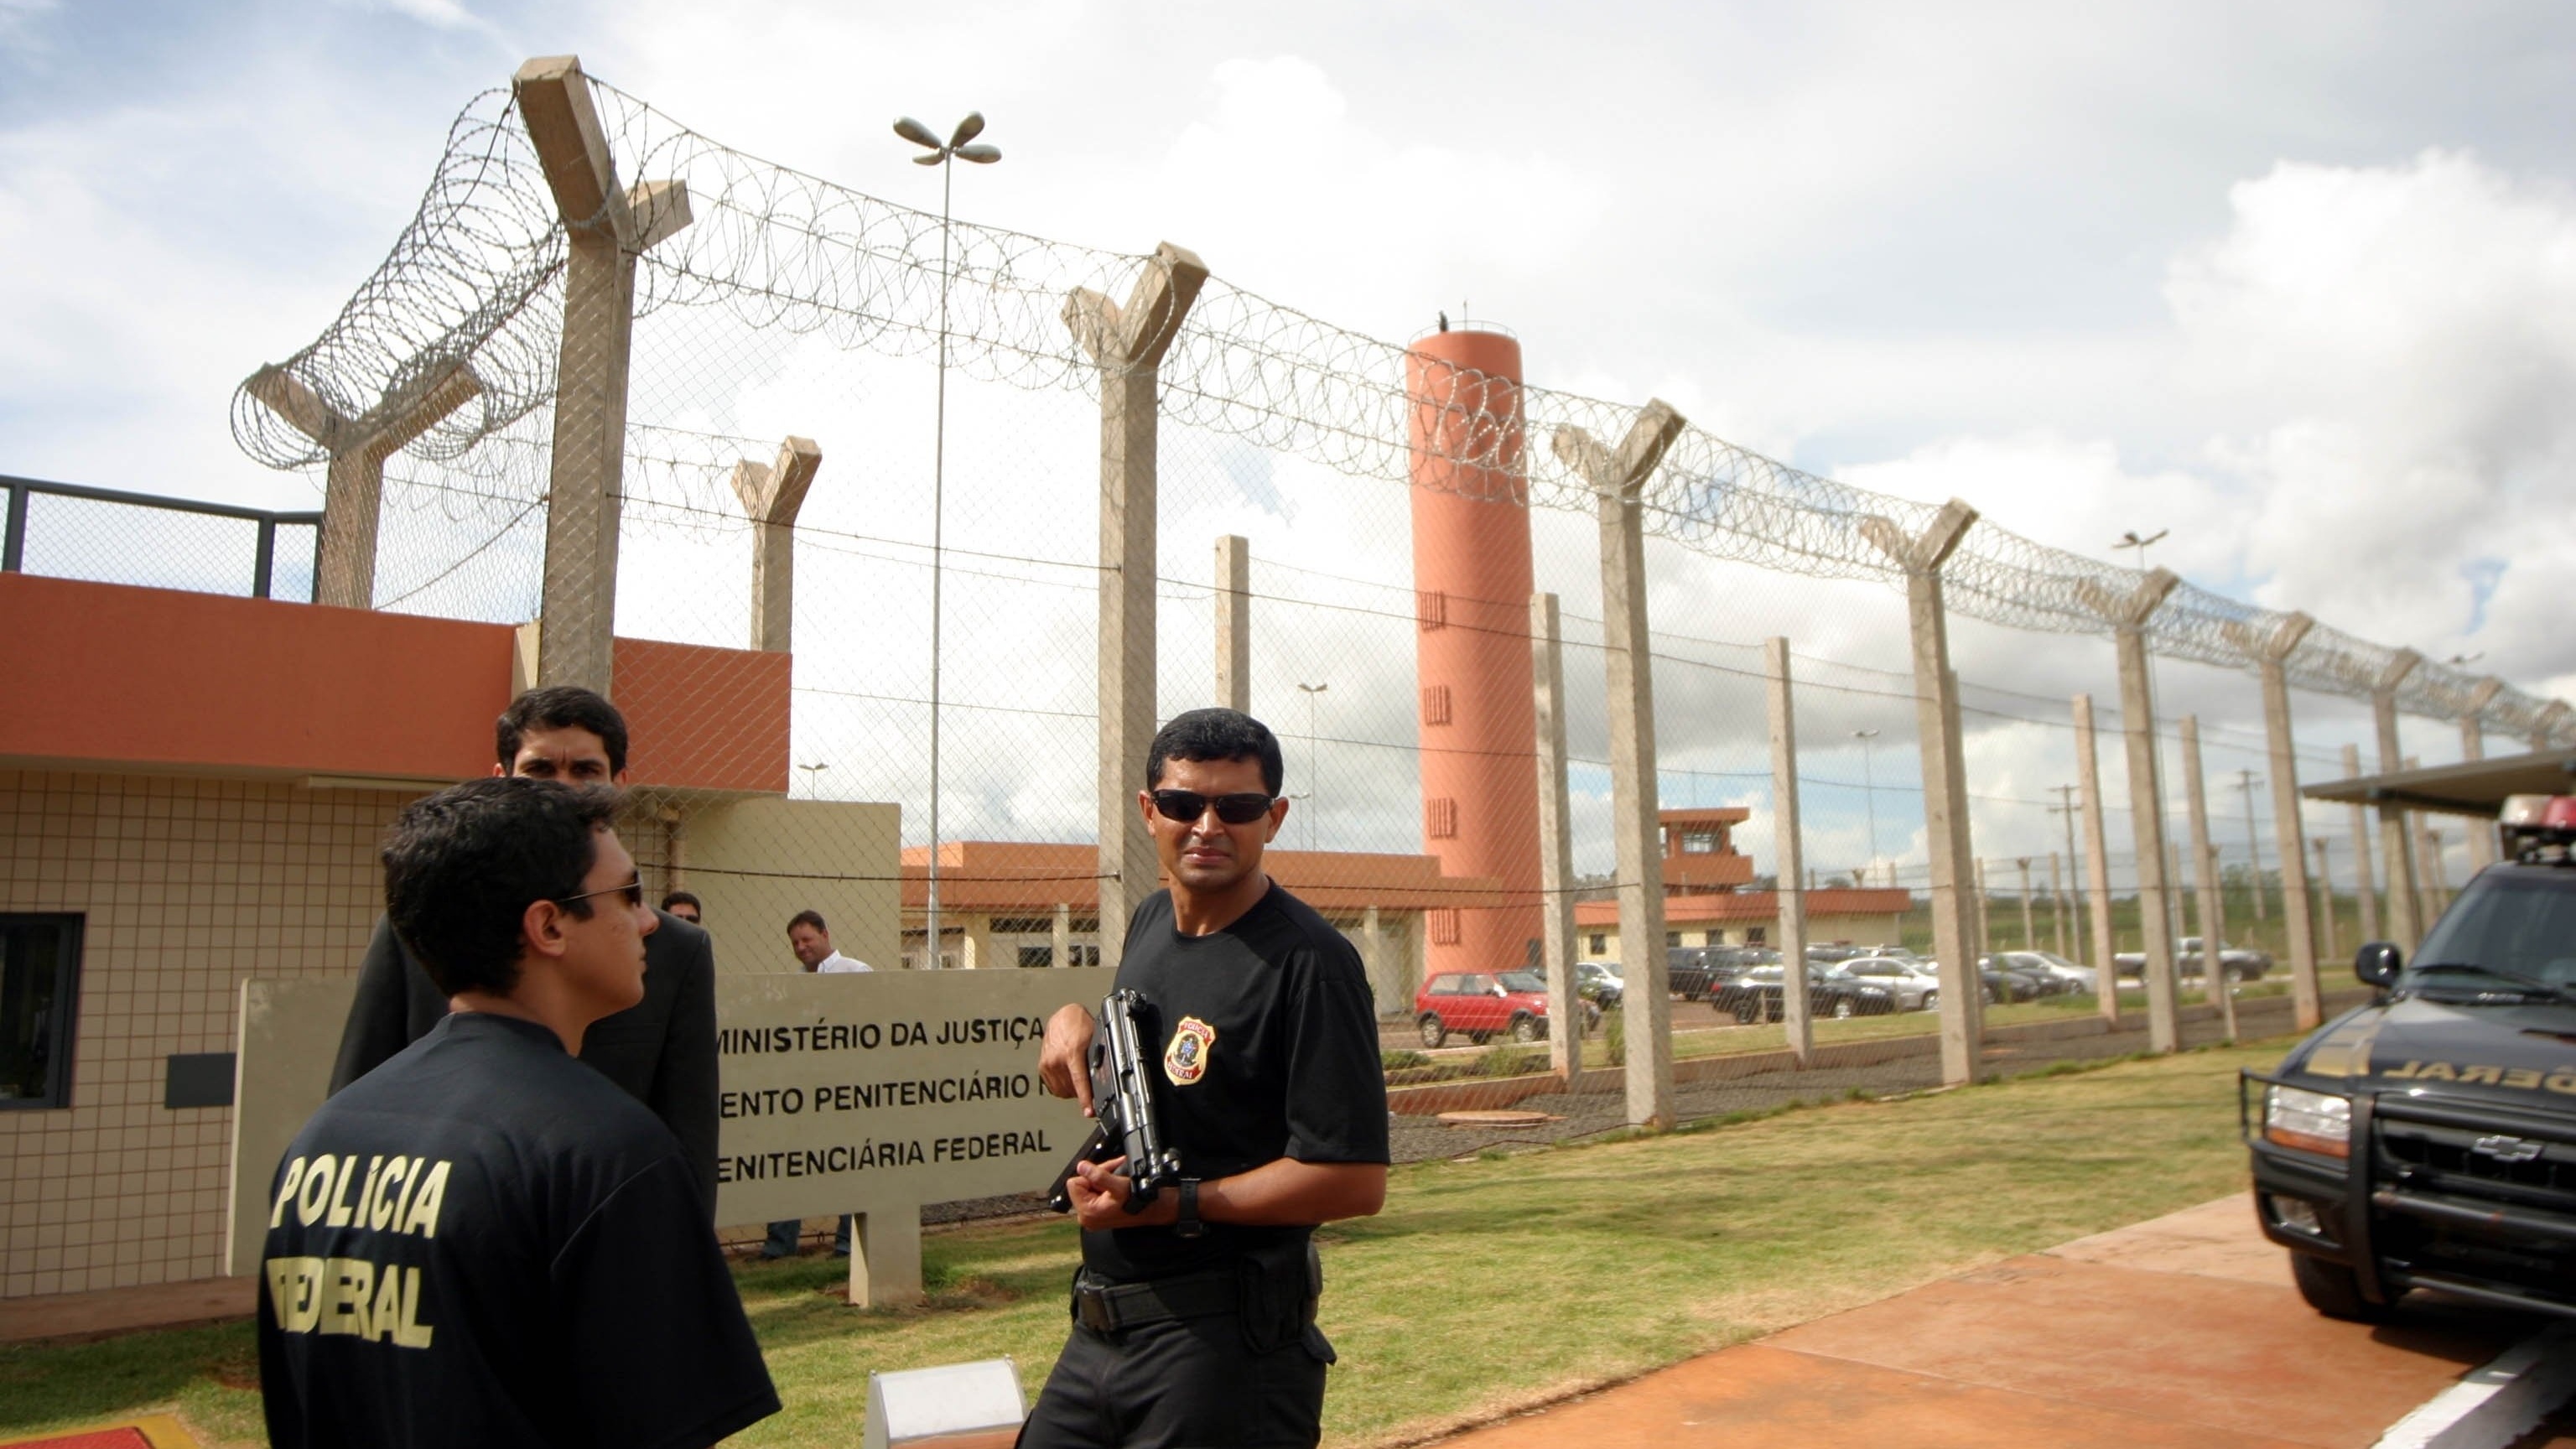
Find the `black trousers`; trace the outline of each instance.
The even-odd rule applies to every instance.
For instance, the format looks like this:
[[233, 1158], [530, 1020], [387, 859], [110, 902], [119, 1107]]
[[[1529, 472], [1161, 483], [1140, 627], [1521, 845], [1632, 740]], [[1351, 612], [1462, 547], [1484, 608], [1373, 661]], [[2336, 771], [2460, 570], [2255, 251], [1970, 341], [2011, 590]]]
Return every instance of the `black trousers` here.
[[1262, 1353], [1249, 1347], [1237, 1315], [1222, 1315], [1161, 1321], [1104, 1334], [1076, 1324], [1017, 1440], [1022, 1449], [1308, 1449], [1318, 1443], [1329, 1345], [1311, 1325], [1279, 1348]]

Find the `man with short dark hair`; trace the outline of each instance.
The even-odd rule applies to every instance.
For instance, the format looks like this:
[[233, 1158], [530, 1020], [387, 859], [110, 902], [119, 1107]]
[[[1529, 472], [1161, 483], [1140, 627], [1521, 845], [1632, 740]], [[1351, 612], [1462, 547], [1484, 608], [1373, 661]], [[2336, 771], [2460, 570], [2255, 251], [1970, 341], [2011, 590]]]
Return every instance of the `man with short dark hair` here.
[[[597, 1024], [586, 1036], [580, 1057], [652, 1110], [682, 1143], [711, 1217], [714, 1208], [717, 1129], [717, 1063], [711, 941], [704, 931], [676, 916], [664, 915], [646, 942], [645, 995], [639, 1004]], [[496, 721], [496, 776], [511, 775], [577, 785], [623, 785], [627, 778], [628, 725], [613, 705], [595, 692], [574, 686], [549, 686], [522, 693]], [[358, 985], [329, 1085], [337, 1093], [429, 1031], [449, 1011], [449, 1001], [418, 962], [408, 957], [389, 918], [380, 919], [360, 967]]]
[[675, 890], [666, 893], [660, 904], [661, 912], [696, 926], [702, 924], [703, 910], [700, 900], [692, 892]]
[[[1086, 1165], [1068, 1185], [1083, 1236], [1071, 1335], [1022, 1432], [1022, 1449], [1316, 1444], [1330, 1347], [1314, 1323], [1322, 1275], [1310, 1241], [1316, 1224], [1378, 1212], [1389, 1163], [1386, 1096], [1369, 989], [1357, 951], [1324, 920], [1265, 875], [1260, 860], [1288, 811], [1278, 741], [1262, 723], [1234, 710], [1207, 708], [1175, 717], [1153, 740], [1138, 801], [1170, 888], [1141, 902], [1128, 925], [1116, 987], [1138, 991], [1154, 1009], [1165, 1142], [1179, 1153], [1184, 1178], [1133, 1215], [1123, 1160]], [[1086, 1057], [1097, 1027], [1088, 1009], [1072, 1003], [1049, 1019], [1039, 1061], [1046, 1090], [1091, 1104]]]
[[274, 1176], [257, 1327], [267, 1431], [281, 1449], [362, 1444], [425, 1446], [711, 1445], [780, 1408], [680, 1144], [650, 1111], [573, 1057], [595, 1023], [630, 1009], [645, 996], [645, 942], [663, 923], [645, 904], [633, 860], [613, 832], [614, 797], [523, 777], [472, 781], [417, 801], [399, 815], [383, 851], [389, 921], [452, 1008], [430, 1032], [324, 1103], [298, 1133]]
[[869, 964], [843, 955], [834, 947], [827, 923], [817, 911], [806, 909], [791, 917], [787, 930], [791, 950], [805, 971], [821, 974], [835, 974], [873, 971]]

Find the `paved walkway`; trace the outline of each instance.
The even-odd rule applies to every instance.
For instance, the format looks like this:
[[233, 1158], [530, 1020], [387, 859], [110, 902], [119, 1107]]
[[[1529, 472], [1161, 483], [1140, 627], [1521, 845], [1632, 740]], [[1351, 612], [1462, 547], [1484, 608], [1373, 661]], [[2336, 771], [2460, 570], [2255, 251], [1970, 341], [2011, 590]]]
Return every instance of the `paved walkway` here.
[[1454, 1449], [1539, 1449], [1543, 1446], [1763, 1449], [1781, 1446], [1947, 1449], [1951, 1446], [2194, 1446], [2198, 1449], [2368, 1449], [2389, 1425], [2534, 1330], [2536, 1321], [2489, 1310], [2411, 1302], [2400, 1323], [2377, 1328], [2328, 1320], [2305, 1307], [2290, 1282], [2285, 1253], [2261, 1240], [2248, 1197], [2237, 1195], [2143, 1224], [2004, 1262], [1694, 1360], [1617, 1387], [1441, 1441]]

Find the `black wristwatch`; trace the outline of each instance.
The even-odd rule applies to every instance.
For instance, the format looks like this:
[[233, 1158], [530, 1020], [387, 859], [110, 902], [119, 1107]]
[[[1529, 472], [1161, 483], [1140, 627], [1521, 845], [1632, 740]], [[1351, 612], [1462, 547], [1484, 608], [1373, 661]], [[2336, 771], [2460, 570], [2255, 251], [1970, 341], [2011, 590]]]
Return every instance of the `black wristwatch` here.
[[1177, 1236], [1187, 1239], [1201, 1237], [1205, 1231], [1205, 1224], [1199, 1214], [1198, 1196], [1200, 1185], [1199, 1179], [1185, 1177], [1177, 1181], [1177, 1212], [1174, 1226]]

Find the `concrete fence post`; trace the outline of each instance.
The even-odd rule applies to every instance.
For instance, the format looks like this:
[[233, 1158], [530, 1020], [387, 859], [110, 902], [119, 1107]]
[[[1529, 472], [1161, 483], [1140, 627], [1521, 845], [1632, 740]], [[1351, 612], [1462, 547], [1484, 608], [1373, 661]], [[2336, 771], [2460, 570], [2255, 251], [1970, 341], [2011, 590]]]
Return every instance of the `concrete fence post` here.
[[2072, 701], [2078, 771], [2081, 784], [2086, 885], [2090, 906], [2092, 965], [2097, 970], [2097, 1011], [2115, 1030], [2120, 1022], [2115, 956], [2116, 942], [2111, 917], [2111, 886], [2093, 704], [2090, 694], [2076, 694]]
[[1071, 914], [1069, 902], [1055, 904], [1051, 929], [1051, 966], [1063, 968], [1072, 966], [1071, 929]]
[[1814, 1047], [1808, 984], [1806, 909], [1791, 667], [1789, 639], [1774, 635], [1764, 646], [1773, 783], [1774, 849], [1776, 860], [1778, 943], [1784, 968], [1783, 1003], [1788, 1046], [1798, 1067], [1813, 1066]]
[[[2504, 687], [2503, 679], [2491, 676], [2482, 679], [2473, 687], [2459, 721], [2464, 761], [2484, 760], [2483, 714]], [[2471, 874], [2497, 862], [2499, 855], [2499, 839], [2492, 822], [2473, 819], [2464, 822], [2464, 835], [2467, 842]]]
[[1993, 950], [1990, 923], [1991, 893], [1984, 861], [1982, 857], [1972, 860], [1972, 871], [1976, 904], [1975, 919], [1977, 927], [1976, 954], [1982, 957]]
[[[2356, 800], [2349, 807], [2359, 905], [2359, 923], [2362, 943], [2384, 940], [2373, 857], [2374, 849], [2367, 807]], [[2342, 752], [2346, 778], [2358, 778], [2362, 773], [2358, 746], [2346, 744]]]
[[544, 556], [538, 673], [541, 684], [579, 684], [606, 694], [612, 691], [614, 616], [636, 258], [691, 224], [687, 188], [677, 180], [623, 187], [577, 56], [530, 59], [514, 77], [513, 92], [570, 240], [565, 276]]
[[1098, 368], [1101, 406], [1098, 603], [1097, 608], [1098, 734], [1096, 792], [1100, 965], [1118, 965], [1128, 920], [1135, 906], [1157, 888], [1160, 867], [1135, 802], [1156, 721], [1156, 572], [1158, 537], [1158, 378], [1161, 364], [1208, 275], [1204, 263], [1186, 249], [1165, 242], [1149, 258], [1124, 307], [1094, 290], [1076, 289], [1061, 313], [1073, 336]]
[[1580, 1084], [1582, 1069], [1581, 1003], [1574, 974], [1575, 948], [1574, 889], [1559, 598], [1543, 591], [1531, 599], [1536, 793], [1540, 855], [1542, 947], [1549, 997], [1551, 1066], [1571, 1091]]
[[471, 368], [462, 362], [431, 370], [393, 392], [362, 416], [348, 419], [279, 365], [264, 366], [247, 381], [249, 394], [324, 449], [329, 457], [314, 586], [314, 603], [336, 607], [372, 609], [384, 462], [395, 452], [478, 395], [483, 387]]
[[2311, 1030], [2322, 1021], [2322, 994], [2317, 947], [2306, 870], [2306, 850], [2286, 662], [2315, 625], [2313, 619], [2301, 612], [2284, 616], [2268, 635], [2257, 636], [2243, 626], [2229, 626], [2229, 641], [2255, 665], [2261, 685], [2277, 850], [2280, 861], [2284, 921], [2295, 1021], [2299, 1031]]
[[731, 488], [754, 524], [752, 583], [748, 649], [767, 652], [792, 652], [794, 573], [794, 530], [801, 508], [821, 460], [820, 449], [812, 440], [791, 435], [784, 441], [773, 463], [738, 462], [729, 477]]
[[2311, 842], [2316, 856], [2316, 891], [2323, 921], [2319, 930], [2320, 950], [2324, 959], [2332, 959], [2338, 954], [2337, 933], [2333, 888], [2329, 868], [2329, 841], [2321, 836]]
[[2049, 858], [2049, 886], [2052, 909], [2053, 936], [2055, 953], [2062, 958], [2073, 959], [2069, 929], [2070, 902], [2064, 881], [2064, 872], [2060, 852], [2051, 851]]
[[2233, 1042], [2239, 1034], [2231, 981], [2220, 957], [2225, 935], [2225, 915], [2215, 847], [2212, 840], [2197, 715], [2185, 715], [2180, 722], [2180, 743], [2187, 790], [2187, 807], [2198, 904], [2203, 981], [2211, 1002], [2219, 1007], [2223, 1040]]
[[[2380, 849], [2386, 877], [2389, 936], [2410, 957], [2421, 939], [2420, 880], [2415, 858], [2411, 813], [2395, 801], [2383, 801], [2378, 808]], [[2396, 691], [2423, 661], [2422, 656], [2412, 649], [2400, 649], [2372, 683], [2372, 702], [2380, 772], [2400, 771], [2405, 764], [2399, 731]]]
[[2550, 700], [2532, 720], [2529, 742], [2534, 752], [2552, 748], [2556, 740], [2558, 728], [2571, 711], [2571, 706], [2564, 700]]
[[1862, 534], [1906, 574], [1919, 742], [1922, 763], [1935, 949], [1941, 978], [1941, 1053], [1944, 1084], [1967, 1083], [1979, 1078], [1982, 1043], [1981, 978], [1975, 958], [1979, 942], [1976, 920], [1966, 896], [1975, 886], [1961, 750], [1957, 738], [1959, 718], [1956, 679], [1950, 667], [1941, 571], [1978, 513], [1955, 498], [1943, 506], [1923, 535], [1907, 539], [1890, 520], [1874, 516], [1860, 520]]
[[2169, 880], [2151, 676], [2149, 670], [2146, 627], [2151, 617], [2181, 580], [2168, 570], [2158, 569], [2144, 576], [2129, 594], [2119, 597], [2089, 582], [2079, 586], [2086, 606], [2113, 628], [2118, 659], [2138, 883], [2150, 1046], [2159, 1053], [2179, 1049], [2178, 987], [2171, 924], [2175, 900]]
[[2022, 931], [2022, 950], [2035, 952], [2038, 948], [2034, 924], [2032, 890], [2032, 857], [2015, 858], [2019, 874], [2019, 901]]
[[1219, 536], [1215, 546], [1215, 700], [1221, 705], [1247, 714], [1251, 712], [1250, 670], [1249, 541], [1238, 535]]
[[1676, 1123], [1663, 899], [1649, 621], [1641, 510], [1643, 488], [1686, 423], [1682, 416], [1657, 398], [1644, 406], [1615, 454], [1578, 427], [1558, 429], [1550, 443], [1555, 454], [1594, 490], [1598, 511], [1619, 927], [1626, 978], [1623, 994], [1627, 1118], [1630, 1124], [1666, 1130]]

